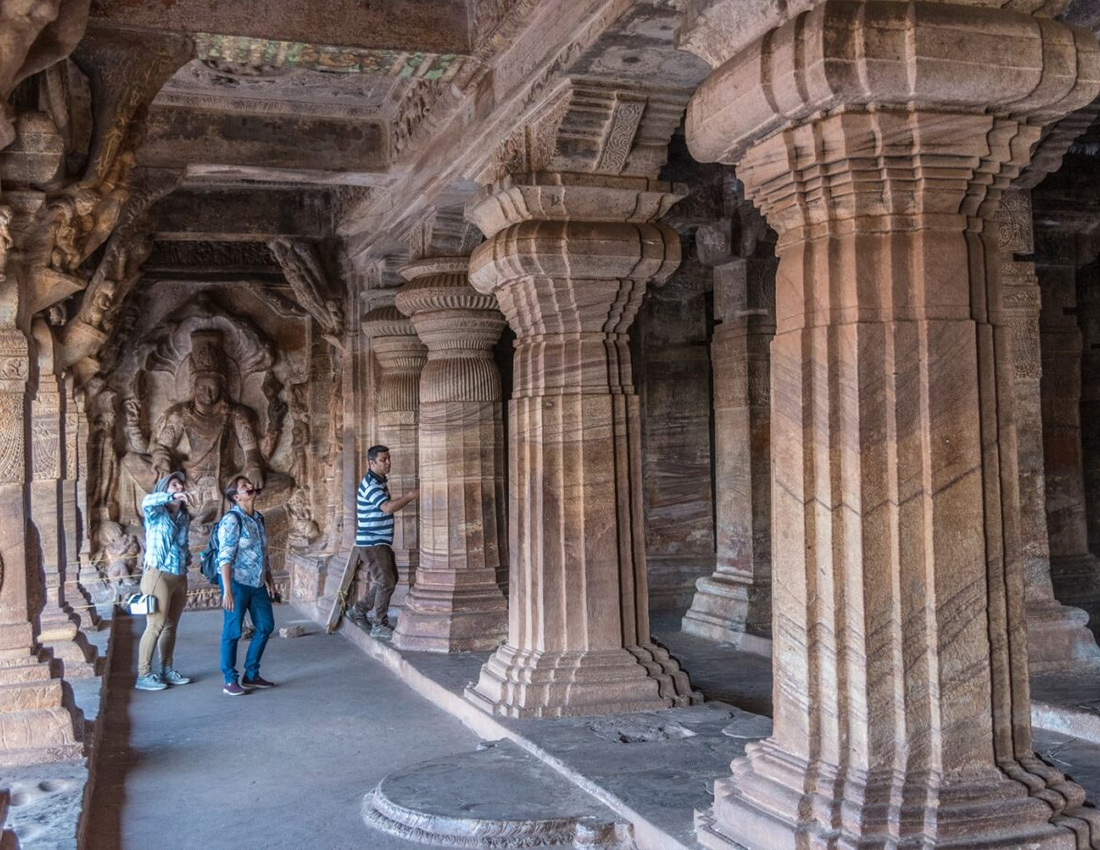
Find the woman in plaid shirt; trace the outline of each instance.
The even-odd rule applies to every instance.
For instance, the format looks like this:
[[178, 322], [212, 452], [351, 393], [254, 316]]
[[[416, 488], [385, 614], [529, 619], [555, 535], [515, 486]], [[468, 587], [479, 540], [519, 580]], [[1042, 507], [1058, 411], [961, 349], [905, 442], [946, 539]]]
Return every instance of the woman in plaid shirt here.
[[[186, 474], [178, 470], [159, 480], [153, 491], [142, 500], [145, 534], [145, 552], [141, 591], [156, 598], [156, 611], [147, 615], [147, 624], [139, 646], [138, 676], [135, 687], [141, 690], [161, 691], [169, 685], [183, 685], [192, 680], [172, 668], [176, 628], [187, 602], [187, 571], [191, 558], [188, 543], [191, 495], [185, 490]], [[152, 671], [153, 651], [158, 645], [162, 670]]]

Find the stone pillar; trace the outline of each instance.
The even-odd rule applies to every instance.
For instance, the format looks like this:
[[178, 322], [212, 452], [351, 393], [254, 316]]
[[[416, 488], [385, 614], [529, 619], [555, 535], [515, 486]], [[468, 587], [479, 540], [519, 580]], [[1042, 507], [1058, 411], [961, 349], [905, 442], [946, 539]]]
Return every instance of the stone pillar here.
[[1082, 429], [1083, 472], [1089, 552], [1100, 552], [1100, 429], [1093, 424], [1100, 422], [1100, 262], [1094, 262], [1078, 271], [1077, 280], [1078, 323], [1083, 335], [1082, 360], [1082, 394], [1080, 413], [1083, 422], [1090, 423], [1091, 427]]
[[1092, 100], [1099, 89], [1096, 41], [1086, 32], [1005, 10], [933, 3], [825, 0], [738, 50], [701, 85], [688, 107], [687, 140], [696, 159], [730, 163], [779, 236], [776, 323], [772, 352], [774, 733], [732, 764], [732, 777], [715, 782], [713, 809], [698, 814], [699, 837], [709, 848], [894, 847], [1075, 848], [1100, 834], [1096, 813], [1081, 808], [1085, 793], [1032, 754], [1012, 382], [1008, 336], [1002, 315], [994, 216], [1002, 191], [1025, 162], [1045, 123]]
[[1020, 546], [1024, 575], [1028, 630], [1029, 668], [1034, 672], [1061, 668], [1081, 659], [1100, 658], [1100, 649], [1086, 626], [1089, 615], [1082, 610], [1061, 605], [1055, 598], [1050, 573], [1050, 554], [1047, 527], [1040, 383], [1042, 371], [1039, 340], [1040, 290], [1033, 262], [1028, 259], [1034, 251], [1030, 194], [1024, 190], [1004, 194], [997, 219], [1005, 323], [1011, 347], [1020, 495]]
[[490, 711], [510, 716], [554, 716], [656, 709], [687, 704], [696, 698], [678, 664], [650, 640], [641, 497], [640, 421], [626, 334], [649, 282], [666, 280], [679, 262], [679, 236], [656, 220], [677, 199], [668, 183], [610, 178], [580, 186], [561, 175], [545, 174], [508, 178], [490, 187], [466, 212], [489, 238], [471, 257], [470, 280], [479, 292], [494, 294], [516, 337], [513, 399], [509, 403], [509, 551], [511, 561], [508, 640], [482, 668], [480, 680], [466, 695]]
[[66, 596], [67, 576], [72, 575], [75, 582], [77, 570], [68, 568], [63, 506], [65, 453], [64, 414], [61, 383], [51, 371], [52, 359], [48, 354], [49, 333], [43, 324], [36, 323], [36, 340], [39, 344], [39, 371], [36, 390], [31, 407], [31, 450], [30, 515], [41, 559], [44, 587], [44, 601], [38, 616], [39, 627], [38, 641], [63, 662], [63, 672], [66, 679], [95, 677], [95, 652], [79, 628], [79, 620], [69, 605]]
[[717, 561], [715, 573], [697, 580], [697, 592], [682, 625], [683, 631], [716, 640], [735, 643], [742, 649], [770, 655], [772, 616], [771, 586], [770, 373], [770, 344], [775, 332], [775, 260], [751, 257], [730, 259], [715, 267], [714, 296], [716, 325], [712, 342], [714, 402]]
[[[374, 308], [363, 317], [362, 328], [370, 343], [381, 373], [374, 409], [374, 425], [377, 442], [391, 449], [392, 466], [388, 481], [391, 494], [397, 496], [419, 486], [419, 393], [420, 373], [427, 359], [426, 348], [417, 336], [411, 321], [392, 306]], [[399, 579], [392, 603], [395, 607], [403, 605], [415, 576], [419, 560], [418, 536], [419, 506], [414, 502], [395, 514], [394, 550]]]
[[1042, 295], [1042, 309], [1040, 314], [1042, 379], [1041, 384], [1042, 430], [1045, 470], [1046, 516], [1049, 534], [1050, 570], [1055, 595], [1060, 602], [1083, 609], [1090, 617], [1089, 626], [1094, 635], [1100, 636], [1100, 560], [1089, 549], [1086, 509], [1081, 418], [1082, 390], [1082, 335], [1077, 316], [1077, 253], [1074, 233], [1061, 226], [1039, 230], [1035, 266]]
[[28, 528], [26, 475], [28, 466], [26, 409], [29, 354], [27, 338], [20, 329], [0, 327], [0, 463], [0, 503], [6, 507], [0, 514], [0, 717], [0, 767], [74, 759], [82, 756], [83, 715], [74, 705], [71, 692], [59, 677], [59, 665], [41, 658], [34, 634], [36, 585], [41, 582], [38, 553], [28, 548]]
[[498, 570], [508, 557], [504, 518], [504, 463], [500, 376], [492, 352], [506, 323], [492, 295], [476, 292], [467, 281], [468, 257], [442, 257], [416, 261], [402, 269], [408, 281], [395, 298], [397, 308], [409, 316], [428, 353], [420, 378], [419, 474], [421, 487], [419, 538], [420, 559], [414, 584], [407, 598], [393, 639], [396, 646], [406, 649], [446, 652], [492, 650], [506, 637], [507, 602], [497, 582]]

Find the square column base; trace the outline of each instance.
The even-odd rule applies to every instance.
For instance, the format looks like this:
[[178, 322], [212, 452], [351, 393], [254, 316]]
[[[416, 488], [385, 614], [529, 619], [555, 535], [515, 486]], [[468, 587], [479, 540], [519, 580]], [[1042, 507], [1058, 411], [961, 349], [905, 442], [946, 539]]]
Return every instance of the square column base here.
[[393, 640], [394, 647], [405, 650], [440, 652], [480, 652], [494, 650], [507, 636], [507, 602], [495, 583], [487, 587], [465, 588], [433, 588], [418, 584], [413, 587], [405, 601]]
[[478, 683], [466, 689], [465, 697], [489, 713], [518, 718], [578, 716], [660, 710], [700, 703], [703, 695], [690, 689], [687, 676], [665, 650], [652, 643], [623, 649], [583, 652], [543, 653], [519, 650], [506, 645], [497, 650], [482, 669]]
[[1056, 808], [1069, 802], [1059, 794], [1057, 783], [1013, 765], [1022, 778], [1018, 781], [1004, 774], [976, 776], [969, 782], [948, 783], [938, 776], [902, 777], [887, 771], [841, 773], [829, 764], [809, 764], [775, 748], [769, 739], [748, 747], [747, 756], [732, 763], [733, 775], [715, 783], [713, 808], [696, 812], [696, 831], [700, 844], [712, 850], [823, 850], [840, 847], [858, 850], [950, 848], [956, 850], [1073, 850], [1081, 846], [1095, 846], [1100, 817], [1095, 811], [1077, 808], [1058, 814]]
[[697, 580], [695, 595], [690, 608], [683, 618], [681, 628], [684, 633], [723, 643], [732, 643], [742, 650], [768, 656], [771, 652], [770, 622], [763, 627], [754, 627], [750, 621], [753, 602], [751, 585], [734, 577], [717, 573]]

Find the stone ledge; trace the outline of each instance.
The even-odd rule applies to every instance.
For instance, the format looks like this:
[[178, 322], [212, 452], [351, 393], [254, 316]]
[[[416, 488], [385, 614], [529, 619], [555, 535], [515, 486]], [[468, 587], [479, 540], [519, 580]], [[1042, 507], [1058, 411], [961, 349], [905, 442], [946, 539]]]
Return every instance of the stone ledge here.
[[77, 760], [4, 769], [0, 786], [11, 790], [11, 803], [6, 826], [14, 831], [23, 850], [74, 850], [86, 846], [87, 814], [90, 809], [104, 724], [97, 722], [101, 707], [106, 704], [116, 620], [111, 620], [109, 631], [89, 632], [89, 641], [98, 649], [100, 664], [98, 676], [70, 682], [75, 700], [85, 717], [84, 740], [87, 756]]
[[[632, 824], [638, 850], [693, 850], [701, 846], [695, 838], [694, 811], [712, 805], [712, 780], [728, 776], [730, 761], [743, 754], [745, 743], [770, 733], [770, 721], [721, 702], [664, 711], [609, 716], [544, 719], [511, 719], [490, 715], [462, 697], [466, 684], [476, 680], [488, 653], [440, 654], [402, 651], [370, 637], [368, 631], [344, 619], [338, 632], [404, 680], [413, 690], [447, 712], [486, 740], [508, 739]], [[297, 607], [321, 625], [328, 613], [321, 604]]]

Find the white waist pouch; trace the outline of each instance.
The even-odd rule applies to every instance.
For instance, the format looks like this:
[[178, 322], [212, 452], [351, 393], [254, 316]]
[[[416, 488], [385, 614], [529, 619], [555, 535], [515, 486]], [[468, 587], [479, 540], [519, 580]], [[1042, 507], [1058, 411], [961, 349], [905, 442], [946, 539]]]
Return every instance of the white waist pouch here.
[[148, 615], [157, 611], [157, 601], [155, 596], [139, 593], [135, 593], [128, 596], [124, 602], [124, 606], [131, 615]]

